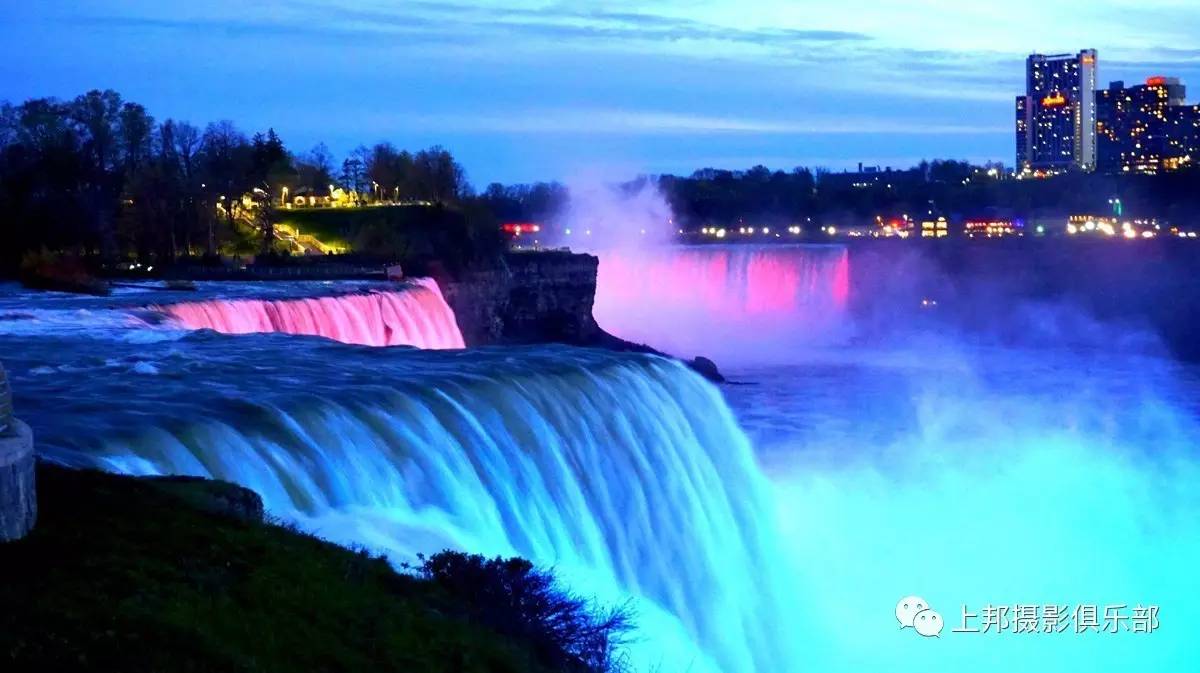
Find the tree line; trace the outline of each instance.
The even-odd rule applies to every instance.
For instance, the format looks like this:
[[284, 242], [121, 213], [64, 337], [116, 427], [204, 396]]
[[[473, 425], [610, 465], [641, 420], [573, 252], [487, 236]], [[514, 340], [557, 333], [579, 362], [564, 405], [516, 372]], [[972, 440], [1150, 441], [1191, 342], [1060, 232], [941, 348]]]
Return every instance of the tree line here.
[[448, 151], [439, 147], [413, 152], [399, 150], [389, 143], [357, 148], [338, 165], [324, 143], [302, 153], [291, 152], [272, 128], [249, 136], [230, 121], [216, 121], [202, 127], [174, 119], [157, 120], [142, 106], [110, 90], [89, 92], [69, 101], [42, 97], [0, 107], [0, 266], [11, 268], [29, 251], [66, 251], [93, 257], [172, 261], [183, 257], [270, 250], [272, 208], [298, 196], [328, 197], [337, 189], [354, 201], [414, 201], [452, 205], [473, 195], [463, 170]]
[[890, 218], [910, 214], [915, 220], [935, 214], [955, 219], [979, 217], [1032, 218], [1065, 214], [1105, 214], [1110, 212], [1109, 199], [1121, 199], [1127, 217], [1157, 218], [1176, 224], [1193, 224], [1200, 211], [1200, 168], [1156, 175], [1106, 175], [1076, 172], [1042, 179], [1016, 179], [997, 164], [975, 165], [964, 161], [934, 160], [907, 169], [841, 173], [800, 167], [788, 172], [770, 170], [760, 165], [744, 171], [702, 169], [687, 177], [661, 176], [656, 180], [679, 220], [689, 226], [719, 225], [734, 226], [740, 221], [833, 225], [867, 224], [877, 217]]
[[[1200, 216], [1200, 168], [1155, 175], [1111, 175], [1072, 173], [1041, 179], [1016, 179], [999, 164], [978, 165], [956, 160], [933, 160], [900, 170], [840, 172], [802, 167], [786, 171], [757, 166], [744, 170], [703, 168], [687, 176], [663, 175], [638, 177], [617, 187], [630, 194], [638, 193], [649, 181], [662, 193], [681, 227], [696, 229], [706, 226], [736, 226], [740, 224], [795, 225], [814, 230], [827, 225], [867, 225], [878, 217], [897, 218], [907, 214], [916, 220], [932, 215], [958, 220], [977, 217], [1032, 218], [1070, 214], [1108, 214], [1110, 199], [1120, 199], [1128, 217], [1157, 218], [1175, 225], [1193, 225]], [[499, 219], [551, 222], [571, 197], [568, 188], [558, 183], [538, 183], [530, 185], [489, 185], [479, 196]]]
[[[475, 229], [494, 229], [499, 221], [553, 222], [571, 198], [567, 186], [552, 181], [518, 186], [493, 183], [476, 195], [453, 154], [439, 146], [411, 153], [386, 142], [356, 148], [339, 163], [324, 143], [304, 152], [291, 151], [273, 129], [248, 135], [228, 120], [198, 126], [174, 119], [156, 120], [143, 106], [109, 90], [92, 91], [70, 100], [39, 98], [0, 107], [0, 269], [13, 269], [29, 251], [66, 251], [95, 258], [153, 260], [160, 264], [191, 257], [273, 252], [275, 207], [300, 198], [305, 204], [338, 196], [351, 203], [416, 202], [457, 208]], [[1031, 217], [1046, 214], [1105, 212], [1108, 199], [1121, 199], [1127, 215], [1192, 225], [1200, 210], [1200, 168], [1153, 176], [1072, 173], [1047, 179], [1014, 180], [998, 165], [975, 165], [960, 161], [930, 161], [908, 169], [845, 173], [799, 167], [785, 171], [756, 166], [746, 170], [700, 169], [688, 176], [642, 176], [619, 187], [635, 193], [651, 183], [663, 194], [681, 227], [735, 226], [739, 223], [796, 224], [809, 228], [870, 223], [876, 216]]]

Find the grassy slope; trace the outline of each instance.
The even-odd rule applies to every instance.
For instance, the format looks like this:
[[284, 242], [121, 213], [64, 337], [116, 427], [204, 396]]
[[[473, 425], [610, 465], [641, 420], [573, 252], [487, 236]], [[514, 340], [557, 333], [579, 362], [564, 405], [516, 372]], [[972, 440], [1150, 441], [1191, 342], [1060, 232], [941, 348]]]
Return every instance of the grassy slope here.
[[538, 671], [522, 647], [452, 617], [461, 610], [426, 582], [395, 573], [387, 563], [277, 526], [244, 522], [196, 508], [190, 495], [176, 492], [195, 485], [154, 483], [125, 477], [42, 467], [38, 475], [40, 518], [32, 536], [0, 547], [0, 670], [239, 671], [458, 671]]
[[301, 233], [313, 235], [325, 243], [348, 247], [359, 253], [378, 255], [410, 262], [428, 258], [437, 259], [450, 268], [458, 268], [480, 256], [498, 255], [505, 245], [494, 222], [479, 216], [472, 218], [454, 207], [426, 206], [392, 206], [385, 207], [293, 209], [278, 211], [279, 222], [298, 229]]

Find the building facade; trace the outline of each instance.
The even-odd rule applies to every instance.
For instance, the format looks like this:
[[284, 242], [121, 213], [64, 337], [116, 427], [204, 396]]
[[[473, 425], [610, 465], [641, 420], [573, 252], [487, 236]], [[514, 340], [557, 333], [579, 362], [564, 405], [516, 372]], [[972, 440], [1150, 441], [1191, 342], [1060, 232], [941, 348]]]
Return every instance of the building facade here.
[[1028, 130], [1031, 121], [1029, 111], [1029, 98], [1023, 95], [1016, 98], [1015, 120], [1016, 140], [1016, 158], [1015, 167], [1018, 172], [1029, 169], [1031, 165], [1029, 154], [1029, 135]]
[[1089, 171], [1095, 168], [1097, 159], [1096, 120], [1096, 81], [1097, 51], [1089, 49], [1074, 55], [1029, 55], [1026, 67], [1026, 94], [1016, 99], [1016, 118], [1015, 123], [1018, 171], [1028, 173], [1055, 173], [1073, 169]]
[[1151, 174], [1178, 169], [1192, 164], [1200, 151], [1200, 106], [1185, 104], [1186, 87], [1176, 77], [1150, 77], [1144, 84], [1128, 87], [1118, 80], [1096, 94], [1097, 118], [1098, 169], [1107, 173], [1140, 173]]

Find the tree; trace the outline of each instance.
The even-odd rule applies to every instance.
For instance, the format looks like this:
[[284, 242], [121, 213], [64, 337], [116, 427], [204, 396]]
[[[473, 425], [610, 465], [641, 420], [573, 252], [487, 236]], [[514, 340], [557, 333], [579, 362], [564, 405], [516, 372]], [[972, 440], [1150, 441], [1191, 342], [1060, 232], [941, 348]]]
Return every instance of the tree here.
[[[202, 132], [196, 126], [168, 118], [158, 124], [144, 107], [110, 90], [93, 90], [66, 102], [48, 98], [28, 100], [19, 105], [0, 104], [0, 234], [0, 264], [12, 270], [27, 250], [67, 251], [114, 260], [130, 256], [167, 262], [195, 250], [193, 244], [203, 240], [205, 252], [214, 256], [225, 243], [261, 242], [263, 252], [274, 246], [274, 199], [284, 195], [284, 188], [307, 187], [312, 193], [325, 192], [333, 182], [334, 163], [328, 148], [321, 144], [304, 156], [294, 156], [273, 128], [249, 138], [228, 120], [209, 123]], [[450, 219], [460, 218], [467, 208], [480, 215], [479, 247], [491, 249], [492, 221], [471, 197], [461, 166], [443, 148], [430, 148], [415, 155], [384, 141], [369, 149], [360, 146], [343, 165], [342, 183], [359, 194], [398, 200], [424, 199], [457, 206]]]
[[[209, 124], [206, 128], [202, 140], [202, 158], [200, 163], [205, 181], [225, 215], [228, 227], [232, 232], [242, 195], [249, 191], [253, 183], [251, 177], [251, 148], [245, 136], [228, 120]], [[210, 231], [210, 240], [216, 237]]]
[[449, 152], [439, 146], [417, 152], [414, 158], [415, 184], [419, 198], [437, 203], [444, 203], [456, 200], [463, 192], [466, 180], [464, 171]]
[[294, 188], [296, 183], [296, 172], [292, 164], [292, 159], [282, 141], [272, 127], [266, 134], [256, 134], [252, 142], [251, 155], [251, 179], [254, 184], [267, 184], [270, 192], [281, 193], [284, 186]]
[[268, 191], [260, 189], [255, 191], [256, 199], [256, 206], [254, 210], [254, 220], [256, 228], [261, 238], [260, 245], [260, 254], [264, 256], [271, 256], [274, 252], [274, 246], [277, 239], [275, 226], [276, 222], [276, 212], [273, 198]]
[[139, 168], [149, 157], [152, 150], [153, 136], [155, 128], [154, 121], [143, 106], [135, 103], [124, 103], [121, 108], [118, 120], [118, 130], [120, 145], [120, 155], [121, 167], [127, 177]]
[[361, 194], [365, 191], [366, 175], [366, 167], [364, 161], [360, 158], [356, 156], [350, 156], [343, 161], [340, 181], [344, 187], [347, 187], [352, 190], [357, 194]]
[[333, 172], [333, 160], [332, 155], [325, 143], [320, 143], [307, 153], [295, 159], [295, 166], [297, 173], [297, 187], [307, 189], [312, 194], [325, 193], [334, 181]]

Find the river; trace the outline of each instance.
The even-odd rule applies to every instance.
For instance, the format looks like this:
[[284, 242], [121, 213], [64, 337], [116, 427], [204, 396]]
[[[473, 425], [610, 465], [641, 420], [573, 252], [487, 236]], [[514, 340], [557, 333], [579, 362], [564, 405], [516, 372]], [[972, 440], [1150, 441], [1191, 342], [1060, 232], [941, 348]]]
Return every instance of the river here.
[[[399, 561], [449, 546], [490, 554], [519, 554], [556, 569], [574, 589], [608, 602], [634, 600], [640, 630], [630, 652], [639, 671], [983, 671], [1080, 666], [1094, 670], [1182, 670], [1193, 657], [1189, 625], [1199, 623], [1200, 486], [1195, 447], [1200, 446], [1200, 377], [1194, 368], [1157, 353], [1004, 346], [917, 324], [891, 340], [856, 338], [846, 305], [845, 256], [823, 250], [686, 252], [666, 268], [704, 269], [703, 305], [687, 307], [685, 285], [648, 290], [632, 315], [655, 316], [655, 302], [669, 302], [678, 320], [620, 322], [622, 304], [639, 300], [627, 284], [605, 287], [603, 254], [597, 313], [602, 325], [658, 345], [720, 352], [731, 383], [715, 388], [670, 359], [553, 346], [459, 350], [436, 285], [385, 289], [354, 283], [202, 284], [199, 294], [125, 290], [111, 298], [72, 297], [0, 286], [0, 356], [13, 378], [18, 413], [34, 427], [44, 459], [132, 474], [196, 473], [236, 481], [260, 491], [270, 511], [334, 541], [366, 546]], [[1154, 633], [956, 633], [961, 611], [1017, 603], [1157, 606], [1160, 622]], [[911, 594], [924, 596], [947, 620], [940, 638], [925, 639], [896, 624], [896, 600]], [[697, 334], [697, 321], [717, 319], [722, 327]]]

